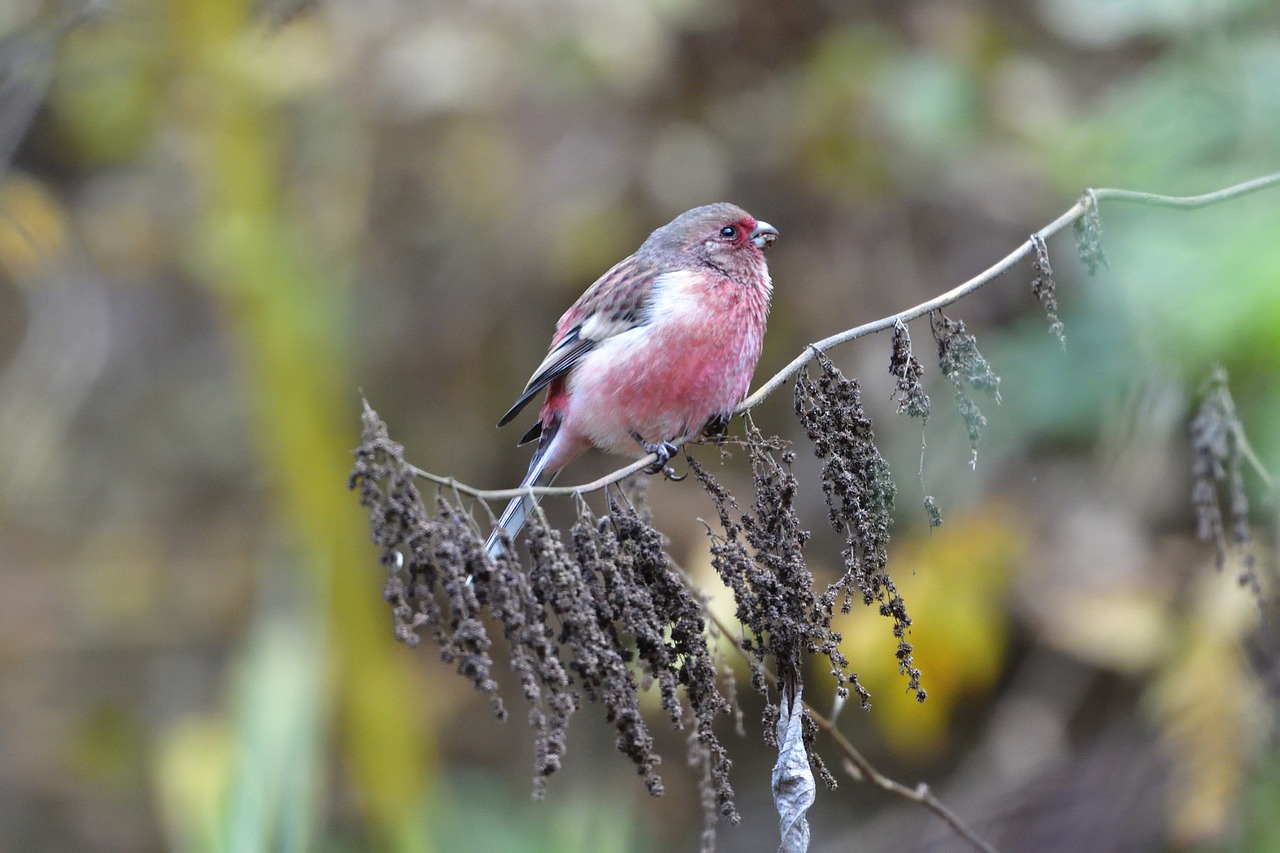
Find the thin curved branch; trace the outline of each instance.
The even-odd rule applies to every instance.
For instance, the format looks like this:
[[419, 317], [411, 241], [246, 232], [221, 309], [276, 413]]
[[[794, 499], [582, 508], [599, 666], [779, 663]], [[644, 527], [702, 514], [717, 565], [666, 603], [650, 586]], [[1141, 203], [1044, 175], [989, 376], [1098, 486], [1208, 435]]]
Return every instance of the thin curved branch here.
[[482, 490], [462, 483], [451, 477], [440, 476], [408, 464], [403, 466], [413, 475], [447, 487], [453, 490], [484, 501], [495, 500], [507, 500], [524, 495], [551, 496], [574, 496], [598, 491], [644, 469], [655, 462], [657, 458], [655, 454], [650, 454], [625, 467], [617, 470], [596, 480], [576, 486], [557, 487], [553, 486], [530, 486], [496, 490]]
[[[990, 268], [949, 291], [904, 311], [835, 334], [807, 346], [804, 351], [739, 405], [734, 414], [743, 414], [751, 410], [793, 377], [822, 351], [915, 319], [958, 301], [1009, 270], [1035, 250], [1035, 239], [1048, 240], [1087, 214], [1094, 205], [1103, 201], [1110, 201], [1179, 209], [1198, 209], [1280, 185], [1280, 173], [1273, 173], [1213, 192], [1192, 196], [1171, 196], [1113, 188], [1086, 190], [1079, 201]], [[482, 500], [501, 500], [523, 495], [562, 496], [598, 491], [639, 471], [656, 461], [656, 456], [652, 454], [589, 483], [566, 487], [530, 487], [500, 490], [481, 490], [459, 483], [451, 477], [442, 477], [411, 467], [415, 475], [450, 487]]]
[[1118, 189], [1087, 190], [1079, 201], [1064, 213], [990, 268], [949, 291], [905, 311], [838, 333], [813, 344], [738, 406], [737, 413], [745, 412], [756, 406], [797, 373], [816, 356], [815, 350], [823, 351], [858, 338], [894, 327], [899, 322], [907, 322], [958, 301], [1006, 272], [1035, 250], [1034, 239], [1047, 240], [1085, 215], [1093, 204], [1105, 200], [1184, 209], [1196, 209], [1241, 196], [1280, 184], [1280, 173], [1275, 173], [1217, 191], [1199, 196], [1177, 197]]
[[1181, 197], [1118, 189], [1099, 189], [1092, 192], [1099, 201], [1106, 200], [1180, 209], [1195, 209], [1212, 205], [1225, 200], [1236, 198], [1280, 184], [1280, 173], [1273, 173], [1216, 191], [1200, 195]]
[[984, 853], [997, 853], [996, 848], [976, 834], [936, 797], [926, 783], [922, 782], [912, 789], [880, 773], [868, 761], [836, 727], [833, 723], [806, 706], [815, 725], [831, 738], [856, 774], [884, 790], [925, 807], [932, 812], [975, 849]]

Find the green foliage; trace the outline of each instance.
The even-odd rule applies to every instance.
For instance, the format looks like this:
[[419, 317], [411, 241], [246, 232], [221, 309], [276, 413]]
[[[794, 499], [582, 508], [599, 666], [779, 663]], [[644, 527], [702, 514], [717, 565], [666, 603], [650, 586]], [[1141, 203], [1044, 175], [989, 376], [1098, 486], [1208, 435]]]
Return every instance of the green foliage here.
[[125, 162], [139, 155], [150, 142], [161, 118], [164, 84], [162, 76], [164, 57], [159, 40], [162, 25], [155, 15], [140, 8], [128, 17], [109, 17], [92, 25], [69, 29], [59, 47], [51, 101], [63, 129], [87, 165]]

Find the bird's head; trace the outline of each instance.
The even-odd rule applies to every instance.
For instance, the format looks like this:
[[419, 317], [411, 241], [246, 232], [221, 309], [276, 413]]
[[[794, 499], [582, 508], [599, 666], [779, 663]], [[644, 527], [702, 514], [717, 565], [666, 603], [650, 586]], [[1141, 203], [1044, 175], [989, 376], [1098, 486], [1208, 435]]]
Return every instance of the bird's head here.
[[726, 203], [717, 203], [691, 209], [656, 231], [647, 239], [643, 249], [665, 256], [664, 260], [702, 263], [713, 267], [744, 283], [755, 282], [765, 270], [763, 253], [779, 235], [777, 229], [765, 222], [760, 221], [739, 207]]

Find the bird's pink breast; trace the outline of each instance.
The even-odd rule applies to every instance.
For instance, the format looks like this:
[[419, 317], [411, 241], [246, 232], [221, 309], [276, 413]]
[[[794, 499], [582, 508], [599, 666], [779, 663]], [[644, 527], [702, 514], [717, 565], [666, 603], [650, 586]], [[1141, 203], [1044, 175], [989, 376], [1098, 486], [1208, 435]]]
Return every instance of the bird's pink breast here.
[[712, 416], [730, 412], [746, 394], [761, 348], [769, 294], [767, 282], [757, 289], [723, 279], [716, 287], [691, 286], [670, 301], [671, 307], [651, 323], [603, 343], [580, 363], [569, 380], [563, 426], [574, 435], [602, 449], [630, 455], [640, 455], [633, 433], [638, 433], [646, 442], [681, 441], [695, 436]]

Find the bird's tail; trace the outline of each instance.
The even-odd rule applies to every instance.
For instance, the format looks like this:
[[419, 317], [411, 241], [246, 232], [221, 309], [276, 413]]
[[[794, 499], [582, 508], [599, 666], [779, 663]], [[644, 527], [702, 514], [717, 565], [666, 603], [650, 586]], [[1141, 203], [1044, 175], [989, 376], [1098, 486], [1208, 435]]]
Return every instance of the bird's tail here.
[[[490, 535], [486, 543], [486, 550], [491, 559], [496, 559], [506, 553], [500, 531], [505, 531], [508, 537], [514, 540], [523, 528], [530, 514], [534, 512], [538, 503], [538, 497], [531, 495], [523, 495], [512, 499], [501, 515], [498, 526]], [[559, 471], [546, 471], [551, 441], [544, 439], [531, 461], [529, 470], [519, 486], [544, 486], [552, 483]]]

